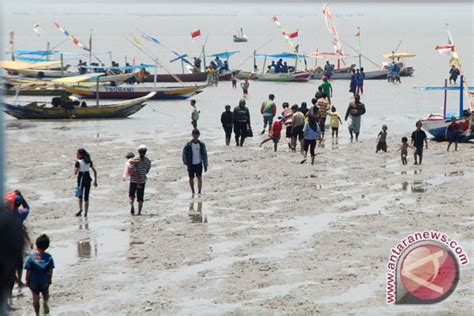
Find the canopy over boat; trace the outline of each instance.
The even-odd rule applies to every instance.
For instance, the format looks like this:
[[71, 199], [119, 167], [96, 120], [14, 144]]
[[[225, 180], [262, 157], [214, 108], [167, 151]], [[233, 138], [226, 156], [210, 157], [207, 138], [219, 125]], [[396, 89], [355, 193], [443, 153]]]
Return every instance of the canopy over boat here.
[[67, 77], [55, 79], [52, 80], [53, 83], [62, 84], [76, 84], [82, 82], [90, 81], [97, 78], [105, 75], [105, 73], [92, 73], [88, 74], [85, 74], [77, 76]]
[[346, 55], [342, 56], [333, 52], [325, 52], [319, 51], [315, 51], [307, 54], [308, 57], [311, 57], [319, 59], [342, 59], [350, 57], [356, 57], [354, 56]]
[[303, 54], [298, 54], [294, 53], [282, 52], [284, 53], [266, 54], [256, 54], [256, 57], [265, 58], [271, 58], [280, 59], [278, 58], [285, 59], [292, 59], [303, 58], [307, 57], [307, 56]]
[[13, 70], [33, 69], [36, 68], [43, 68], [55, 65], [61, 64], [61, 62], [59, 61], [54, 61], [42, 62], [34, 63], [15, 61], [0, 61], [0, 68], [3, 68]]
[[208, 57], [217, 57], [221, 58], [228, 59], [234, 55], [238, 53], [240, 53], [240, 51], [229, 51], [231, 52], [226, 51], [225, 52], [217, 53], [209, 55]]
[[402, 58], [408, 58], [415, 57], [416, 55], [411, 53], [403, 52], [396, 53], [394, 52], [392, 53], [387, 53], [382, 56], [387, 59]]
[[[461, 88], [458, 86], [449, 86], [443, 87], [445, 86], [432, 87], [429, 86], [425, 87], [414, 87], [414, 89], [418, 89], [424, 91], [459, 91]], [[474, 86], [470, 86], [469, 88], [468, 86], [469, 91], [474, 91]]]

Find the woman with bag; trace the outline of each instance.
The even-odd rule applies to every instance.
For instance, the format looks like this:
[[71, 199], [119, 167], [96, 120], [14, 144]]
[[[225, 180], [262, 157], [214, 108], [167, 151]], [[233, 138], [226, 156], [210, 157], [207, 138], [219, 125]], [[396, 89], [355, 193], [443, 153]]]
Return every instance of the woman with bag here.
[[77, 175], [77, 179], [76, 196], [78, 199], [79, 206], [79, 210], [76, 214], [77, 217], [81, 216], [83, 209], [83, 200], [84, 202], [84, 216], [87, 217], [89, 205], [89, 196], [92, 180], [90, 173], [90, 169], [92, 169], [94, 176], [94, 181], [93, 183], [94, 187], [97, 187], [97, 174], [96, 170], [93, 165], [91, 158], [89, 154], [86, 150], [81, 148], [77, 150], [77, 154], [76, 155], [77, 159], [75, 163], [74, 171], [74, 175]]

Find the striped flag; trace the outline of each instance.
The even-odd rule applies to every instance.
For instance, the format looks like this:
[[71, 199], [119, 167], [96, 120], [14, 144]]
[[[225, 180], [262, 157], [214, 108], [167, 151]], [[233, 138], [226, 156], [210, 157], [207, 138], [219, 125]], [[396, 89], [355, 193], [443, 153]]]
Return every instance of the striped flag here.
[[54, 24], [63, 34], [67, 37], [77, 46], [78, 46], [87, 51], [89, 51], [91, 50], [84, 45], [84, 44], [71, 34], [59, 25], [59, 23], [55, 21]]
[[355, 33], [356, 41], [356, 46], [360, 55], [361, 51], [360, 36], [360, 28], [358, 28], [358, 30], [356, 34]]
[[196, 30], [191, 32], [191, 36], [193, 39], [197, 38], [201, 36], [201, 32], [200, 29]]
[[343, 52], [341, 42], [334, 23], [333, 20], [333, 15], [328, 4], [324, 4], [323, 7], [323, 14], [325, 18], [326, 24], [329, 32], [332, 36], [332, 42], [335, 52], [337, 56], [344, 57], [345, 53]]
[[455, 46], [450, 44], [451, 45], [438, 45], [434, 48], [441, 54], [449, 55], [452, 54], [455, 50]]
[[295, 45], [293, 41], [291, 39], [298, 37], [298, 30], [295, 32], [291, 33], [287, 33], [285, 28], [284, 28], [280, 22], [278, 17], [277, 16], [273, 16], [272, 19], [273, 23], [278, 27], [279, 31], [285, 38], [288, 46], [291, 48], [295, 49]]
[[144, 32], [142, 32], [141, 35], [143, 38], [147, 40], [156, 44], [160, 44], [160, 40], [156, 37], [154, 37]]

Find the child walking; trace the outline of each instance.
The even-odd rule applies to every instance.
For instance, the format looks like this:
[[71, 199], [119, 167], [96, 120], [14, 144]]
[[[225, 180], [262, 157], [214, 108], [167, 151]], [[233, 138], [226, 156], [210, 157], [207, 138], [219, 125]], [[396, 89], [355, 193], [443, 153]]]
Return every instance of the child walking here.
[[[135, 155], [133, 152], [129, 152], [125, 157], [127, 160], [124, 167], [123, 175], [123, 179], [126, 180], [130, 179], [130, 177], [133, 172], [133, 171], [139, 160], [137, 159], [135, 159]], [[140, 182], [140, 178], [138, 173], [136, 176], [139, 182]]]
[[36, 239], [36, 251], [29, 256], [24, 267], [27, 271], [26, 276], [26, 284], [32, 292], [34, 310], [36, 315], [39, 315], [40, 309], [40, 293], [43, 298], [43, 304], [44, 314], [49, 314], [49, 308], [48, 304], [49, 296], [49, 286], [51, 285], [54, 266], [54, 261], [51, 255], [45, 252], [49, 247], [50, 241], [47, 235], [43, 234]]
[[336, 137], [337, 139], [338, 137], [338, 130], [341, 123], [342, 125], [342, 119], [341, 121], [340, 115], [337, 111], [335, 106], [333, 106], [332, 105], [331, 110], [326, 114], [330, 116], [330, 123], [332, 131], [332, 138]]
[[241, 87], [243, 92], [243, 97], [246, 98], [247, 98], [248, 94], [249, 85], [250, 85], [248, 81], [248, 79], [245, 79], [243, 83], [241, 83]]
[[449, 151], [451, 144], [454, 143], [455, 145], [455, 151], [457, 151], [459, 138], [460, 134], [460, 126], [457, 122], [455, 117], [454, 116], [451, 118], [451, 122], [446, 129], [445, 136], [445, 138], [447, 138], [449, 142], [448, 144], [447, 151]]
[[406, 137], [402, 137], [400, 147], [398, 151], [401, 151], [401, 156], [402, 164], [406, 165], [407, 164], [408, 148], [411, 147], [408, 143], [408, 138]]
[[411, 145], [415, 147], [414, 158], [415, 162], [414, 163], [416, 166], [418, 163], [418, 157], [419, 159], [419, 164], [422, 164], [423, 152], [423, 146], [424, 142], [427, 150], [428, 148], [427, 136], [426, 133], [421, 129], [422, 125], [422, 122], [417, 120], [416, 125], [416, 130], [412, 133], [411, 140]]
[[385, 152], [387, 152], [387, 142], [386, 144], [387, 130], [388, 129], [387, 125], [383, 124], [382, 126], [382, 130], [380, 131], [378, 135], [378, 139], [376, 149], [376, 153], [381, 150]]
[[273, 123], [270, 129], [268, 138], [264, 139], [260, 144], [261, 147], [264, 143], [265, 143], [271, 140], [273, 140], [274, 145], [274, 149], [275, 153], [277, 151], [278, 143], [281, 137], [282, 123], [283, 116], [278, 116], [278, 119], [274, 122]]

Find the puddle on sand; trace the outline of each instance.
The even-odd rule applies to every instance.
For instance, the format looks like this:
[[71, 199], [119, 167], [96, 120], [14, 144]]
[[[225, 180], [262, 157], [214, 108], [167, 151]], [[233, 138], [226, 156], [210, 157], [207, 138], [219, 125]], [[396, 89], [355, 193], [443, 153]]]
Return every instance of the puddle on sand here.
[[192, 200], [191, 202], [190, 200], [189, 206], [188, 215], [191, 220], [192, 223], [208, 223], [207, 215], [203, 215], [202, 207], [203, 205], [202, 201], [196, 201]]
[[365, 300], [374, 297], [374, 291], [378, 289], [383, 283], [383, 279], [377, 279], [370, 282], [362, 284], [358, 286], [351, 288], [346, 292], [338, 295], [320, 298], [317, 302], [322, 304], [345, 303], [352, 303]]
[[82, 238], [78, 240], [73, 238], [64, 240], [54, 241], [55, 232], [44, 232], [49, 235], [52, 241], [49, 251], [55, 259], [57, 273], [62, 276], [72, 273], [71, 267], [76, 265], [83, 260], [92, 259], [106, 261], [113, 260], [121, 257], [125, 253], [129, 246], [129, 232], [121, 230], [115, 227], [119, 224], [118, 220], [113, 226], [110, 222], [106, 223], [90, 223], [86, 220], [81, 220], [78, 228], [73, 230], [78, 230], [78, 235], [80, 234]]

